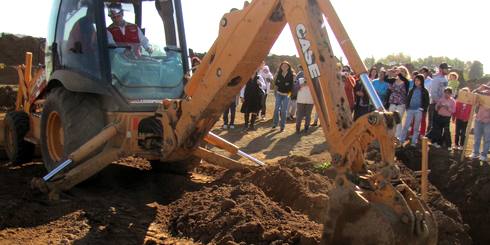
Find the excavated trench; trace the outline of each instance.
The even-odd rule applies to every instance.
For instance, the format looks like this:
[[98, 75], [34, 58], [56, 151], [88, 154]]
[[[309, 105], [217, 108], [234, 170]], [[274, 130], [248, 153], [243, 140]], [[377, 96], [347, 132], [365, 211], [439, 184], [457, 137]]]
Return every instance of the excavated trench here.
[[[445, 197], [457, 206], [461, 213], [464, 223], [468, 225], [469, 231], [474, 244], [490, 244], [490, 164], [476, 160], [466, 159], [462, 162], [459, 161], [460, 157], [460, 153], [451, 153], [445, 150], [432, 148], [429, 154], [429, 167], [431, 171], [429, 177], [429, 181], [438, 188]], [[420, 170], [421, 154], [420, 149], [411, 147], [407, 147], [397, 151], [397, 158], [403, 162], [412, 170]]]

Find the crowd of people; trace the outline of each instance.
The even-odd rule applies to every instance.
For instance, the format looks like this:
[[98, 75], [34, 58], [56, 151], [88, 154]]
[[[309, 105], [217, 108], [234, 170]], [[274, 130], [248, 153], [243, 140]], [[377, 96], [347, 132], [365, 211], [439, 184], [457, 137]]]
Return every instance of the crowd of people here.
[[[266, 119], [267, 101], [267, 97], [274, 94], [275, 103], [272, 121], [272, 129], [278, 129], [282, 133], [285, 129], [287, 121], [296, 121], [296, 133], [301, 133], [301, 127], [304, 120], [303, 132], [308, 132], [311, 124], [313, 105], [313, 99], [307, 85], [307, 81], [304, 77], [303, 67], [299, 66], [295, 70], [287, 61], [283, 61], [280, 65], [276, 73], [272, 73], [267, 65], [263, 62], [241, 90], [240, 95], [235, 98], [223, 114], [223, 129], [235, 129], [235, 116], [237, 105], [241, 102], [240, 112], [244, 114], [244, 131], [255, 130], [255, 125], [258, 120], [263, 121]], [[318, 118], [316, 115], [313, 126], [318, 126]]]
[[[437, 72], [433, 72], [427, 67], [423, 67], [416, 71], [411, 72], [404, 66], [395, 66], [388, 69], [372, 67], [368, 72], [368, 76], [375, 90], [385, 107], [392, 112], [397, 111], [403, 120], [395, 129], [395, 136], [400, 145], [408, 141], [415, 147], [421, 136], [426, 136], [431, 140], [432, 146], [439, 148], [444, 147], [450, 150], [461, 150], [466, 136], [466, 130], [472, 109], [472, 105], [462, 103], [455, 100], [460, 86], [458, 73], [450, 71], [451, 67], [446, 63], [441, 63], [438, 68]], [[280, 132], [285, 130], [287, 120], [296, 122], [295, 127], [296, 133], [307, 132], [311, 126], [318, 125], [318, 113], [311, 124], [311, 116], [314, 105], [312, 96], [307, 85], [308, 81], [301, 66], [294, 68], [287, 61], [283, 61], [274, 75], [264, 61], [241, 90], [240, 95], [233, 100], [223, 114], [223, 129], [234, 129], [236, 109], [241, 100], [240, 112], [244, 114], [244, 130], [254, 130], [257, 120], [265, 120], [267, 105], [266, 101], [269, 94], [274, 94], [275, 103], [272, 121], [272, 129], [279, 128]], [[152, 48], [137, 25], [126, 22], [123, 17], [123, 10], [121, 4], [111, 3], [108, 7], [108, 14], [113, 22], [107, 29], [108, 39], [110, 45], [127, 42], [138, 44], [148, 52], [152, 53]], [[338, 65], [339, 73], [352, 114], [353, 121], [374, 110], [369, 95], [358, 77], [348, 66]], [[486, 161], [487, 153], [490, 148], [490, 109], [481, 106], [476, 114], [474, 130], [475, 140], [471, 157]], [[482, 85], [473, 92], [490, 95], [490, 86]], [[193, 72], [201, 62], [197, 57], [193, 57], [192, 62]], [[451, 135], [451, 123], [455, 123], [455, 135], [453, 143]], [[479, 150], [483, 139], [483, 150]], [[303, 132], [300, 130], [304, 120]], [[469, 87], [462, 90], [469, 91]]]
[[[430, 140], [433, 147], [439, 148], [443, 147], [449, 150], [462, 150], [466, 135], [466, 131], [472, 110], [472, 105], [456, 101], [460, 85], [458, 72], [450, 72], [451, 67], [446, 63], [441, 63], [438, 68], [437, 72], [433, 72], [427, 67], [423, 67], [417, 71], [410, 72], [405, 66], [398, 66], [387, 69], [382, 68], [378, 71], [375, 67], [371, 68], [368, 74], [379, 97], [389, 111], [397, 111], [403, 120], [395, 129], [395, 135], [400, 145], [408, 141], [412, 146], [416, 145], [421, 137], [425, 136]], [[490, 109], [480, 106], [477, 110], [475, 118], [475, 124], [473, 129], [475, 138], [471, 158], [478, 158], [483, 161], [487, 161], [487, 154], [490, 147]], [[354, 98], [353, 115], [355, 119], [373, 110], [369, 99], [361, 83], [357, 80], [351, 93], [346, 89], [347, 96]], [[490, 86], [482, 85], [472, 92], [490, 95]], [[452, 139], [451, 123], [455, 124], [454, 142]], [[470, 92], [469, 88], [465, 87], [460, 90]], [[351, 87], [351, 81], [344, 84]], [[482, 140], [484, 149], [480, 148]]]
[[[460, 84], [458, 74], [450, 71], [451, 67], [446, 63], [441, 63], [436, 73], [427, 67], [423, 67], [416, 71], [411, 72], [404, 66], [396, 66], [389, 68], [379, 68], [373, 67], [369, 70], [368, 74], [375, 90], [386, 108], [390, 111], [397, 111], [403, 120], [395, 129], [395, 136], [401, 146], [408, 141], [413, 146], [417, 145], [421, 137], [425, 136], [429, 138], [433, 147], [439, 148], [443, 147], [449, 150], [461, 150], [465, 140], [466, 129], [472, 109], [472, 105], [456, 101]], [[234, 128], [235, 107], [242, 101], [240, 112], [244, 114], [244, 131], [254, 130], [257, 120], [265, 120], [266, 114], [267, 96], [274, 94], [275, 103], [272, 121], [272, 129], [279, 128], [280, 132], [284, 131], [287, 121], [295, 121], [296, 133], [307, 133], [310, 127], [318, 125], [318, 114], [312, 122], [312, 113], [315, 105], [301, 65], [295, 68], [285, 61], [280, 64], [276, 73], [272, 74], [268, 66], [263, 62], [231, 105], [223, 114], [223, 129]], [[369, 95], [360, 80], [349, 66], [338, 65], [347, 99], [354, 120], [374, 110]], [[475, 142], [471, 157], [487, 161], [487, 153], [490, 148], [490, 110], [481, 106], [476, 113], [474, 130]], [[472, 92], [490, 95], [490, 86], [483, 85]], [[451, 135], [451, 123], [455, 124], [454, 141]], [[483, 139], [483, 150], [479, 150]], [[469, 88], [461, 89], [470, 92]]]

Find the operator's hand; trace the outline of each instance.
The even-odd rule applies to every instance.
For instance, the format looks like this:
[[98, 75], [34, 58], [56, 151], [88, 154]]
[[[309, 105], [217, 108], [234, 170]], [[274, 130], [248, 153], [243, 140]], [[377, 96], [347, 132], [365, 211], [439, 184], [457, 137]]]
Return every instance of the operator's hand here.
[[149, 53], [150, 57], [151, 55], [153, 52], [153, 51], [152, 47], [147, 47], [145, 50]]
[[240, 98], [241, 103], [244, 103], [244, 99], [245, 98], [241, 97]]

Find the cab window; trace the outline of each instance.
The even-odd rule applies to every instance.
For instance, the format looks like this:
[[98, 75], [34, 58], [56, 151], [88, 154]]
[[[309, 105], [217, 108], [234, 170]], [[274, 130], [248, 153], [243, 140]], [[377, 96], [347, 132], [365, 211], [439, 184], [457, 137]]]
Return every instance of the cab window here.
[[60, 63], [64, 68], [74, 70], [93, 78], [100, 79], [101, 75], [100, 70], [97, 36], [97, 31], [95, 23], [95, 12], [92, 5], [88, 1], [70, 0], [64, 0], [58, 16], [58, 27], [56, 31], [56, 40], [59, 45]]
[[[167, 98], [177, 98], [181, 96], [183, 91], [183, 67], [181, 53], [176, 49], [165, 49], [166, 43], [164, 25], [153, 1], [135, 2], [141, 5], [135, 5], [128, 3], [122, 3], [116, 6], [108, 2], [105, 7], [108, 49], [110, 62], [112, 83], [129, 101], [136, 100], [159, 100]], [[118, 15], [122, 8], [123, 23]], [[142, 21], [139, 26], [135, 25], [138, 19]]]

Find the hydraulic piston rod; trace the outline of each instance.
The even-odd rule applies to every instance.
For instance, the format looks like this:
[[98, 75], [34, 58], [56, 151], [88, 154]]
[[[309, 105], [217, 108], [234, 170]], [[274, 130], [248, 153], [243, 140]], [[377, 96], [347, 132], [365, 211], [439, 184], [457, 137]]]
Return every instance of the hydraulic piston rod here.
[[368, 94], [371, 101], [375, 107], [376, 110], [381, 111], [385, 111], [385, 109], [383, 103], [379, 97], [376, 91], [369, 78], [367, 73], [362, 73], [361, 75], [360, 73], [360, 78], [362, 82], [362, 83]]
[[233, 154], [236, 154], [240, 156], [248, 159], [255, 163], [256, 165], [260, 166], [264, 166], [265, 164], [261, 161], [254, 157], [240, 150], [237, 146], [226, 140], [211, 132], [210, 132], [204, 137], [205, 141], [209, 143], [227, 151]]
[[69, 155], [67, 160], [64, 161], [54, 169], [45, 176], [43, 178], [44, 181], [48, 181], [61, 172], [73, 163], [75, 162], [79, 162], [109, 141], [111, 139], [117, 134], [118, 123], [114, 124], [110, 124], [98, 134], [94, 137], [81, 146], [75, 151]]

